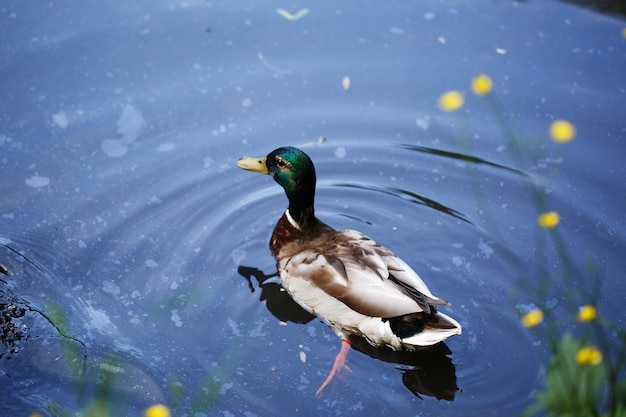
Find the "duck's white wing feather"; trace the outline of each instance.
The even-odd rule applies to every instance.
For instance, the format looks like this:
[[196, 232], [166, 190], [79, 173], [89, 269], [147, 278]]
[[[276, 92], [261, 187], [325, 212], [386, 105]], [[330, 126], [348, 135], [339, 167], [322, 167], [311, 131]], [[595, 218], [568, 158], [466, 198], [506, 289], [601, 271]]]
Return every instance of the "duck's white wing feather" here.
[[[398, 258], [390, 251], [366, 236], [356, 231], [349, 230], [335, 233], [330, 239], [327, 235], [323, 240], [318, 241], [312, 240], [305, 249], [301, 247], [291, 252], [288, 247], [278, 255], [279, 267], [284, 287], [305, 307], [328, 319], [339, 310], [346, 307], [365, 316], [388, 318], [428, 310], [426, 303], [445, 304], [433, 295], [418, 275], [404, 262]], [[421, 302], [416, 300], [416, 296], [422, 298]]]

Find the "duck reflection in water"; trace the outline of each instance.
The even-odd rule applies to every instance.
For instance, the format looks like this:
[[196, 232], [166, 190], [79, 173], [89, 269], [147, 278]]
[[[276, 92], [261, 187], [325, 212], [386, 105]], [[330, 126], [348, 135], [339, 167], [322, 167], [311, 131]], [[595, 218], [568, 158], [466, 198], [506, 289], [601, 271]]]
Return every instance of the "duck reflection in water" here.
[[[458, 390], [455, 368], [449, 355], [452, 353], [444, 342], [412, 351], [402, 350], [397, 350], [384, 346], [374, 346], [363, 337], [351, 336], [350, 345], [356, 350], [368, 356], [385, 362], [398, 364], [404, 386], [417, 397], [428, 396], [441, 400], [453, 401]], [[269, 312], [280, 321], [301, 324], [308, 323], [317, 317], [298, 305], [282, 287], [278, 278], [278, 273], [267, 275], [257, 268], [241, 265], [238, 269], [239, 274], [243, 276], [248, 282], [251, 292], [255, 291], [254, 277], [261, 292], [259, 301], [264, 301]]]
[[270, 175], [285, 191], [289, 205], [274, 229], [270, 242], [270, 248], [276, 260], [281, 284], [299, 306], [323, 319], [342, 340], [342, 345], [329, 374], [316, 393], [318, 397], [337, 372], [342, 369], [354, 337], [365, 338], [374, 345], [392, 347], [397, 350], [415, 351], [438, 344], [448, 337], [461, 334], [462, 328], [458, 321], [437, 310], [441, 306], [450, 306], [449, 302], [434, 295], [416, 272], [394, 253], [358, 231], [352, 230], [336, 230], [319, 220], [314, 213], [316, 178], [315, 168], [308, 155], [295, 147], [281, 147], [260, 158], [242, 158], [236, 163], [241, 169]]

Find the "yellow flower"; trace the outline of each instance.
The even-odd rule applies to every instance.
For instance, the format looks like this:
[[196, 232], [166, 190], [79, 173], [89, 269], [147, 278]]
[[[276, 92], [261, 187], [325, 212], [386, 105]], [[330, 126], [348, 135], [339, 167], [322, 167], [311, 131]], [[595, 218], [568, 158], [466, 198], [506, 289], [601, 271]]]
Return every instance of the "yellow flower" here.
[[541, 213], [538, 217], [537, 221], [540, 227], [545, 228], [554, 228], [559, 224], [560, 218], [559, 214], [555, 211], [551, 211], [549, 212]]
[[602, 362], [603, 356], [601, 351], [594, 346], [590, 346], [579, 349], [576, 355], [576, 362], [582, 365], [597, 365]]
[[155, 404], [147, 408], [144, 412], [144, 417], [170, 417], [170, 411], [168, 407], [164, 405], [159, 404]]
[[443, 110], [448, 112], [452, 112], [458, 110], [463, 106], [464, 102], [464, 97], [460, 92], [456, 91], [449, 91], [439, 96], [438, 103], [439, 107]]
[[598, 310], [593, 306], [588, 304], [578, 309], [578, 321], [590, 321], [595, 319], [598, 315]]
[[488, 94], [492, 91], [493, 84], [491, 79], [488, 75], [484, 74], [480, 74], [472, 79], [471, 87], [475, 94], [480, 96], [484, 96]]
[[622, 29], [622, 35], [625, 39], [626, 38], [626, 27]]
[[521, 320], [524, 327], [534, 327], [541, 323], [544, 315], [542, 309], [536, 308], [523, 315]]
[[565, 120], [556, 120], [551, 124], [550, 129], [550, 135], [553, 141], [557, 143], [565, 143], [573, 140], [576, 135], [576, 129], [574, 125], [570, 122]]

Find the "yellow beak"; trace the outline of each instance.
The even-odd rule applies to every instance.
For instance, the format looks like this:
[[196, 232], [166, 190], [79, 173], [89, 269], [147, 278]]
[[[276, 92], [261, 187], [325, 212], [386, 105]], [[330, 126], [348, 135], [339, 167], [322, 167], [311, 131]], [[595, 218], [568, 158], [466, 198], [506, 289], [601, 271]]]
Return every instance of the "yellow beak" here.
[[237, 166], [241, 168], [246, 170], [260, 173], [269, 174], [266, 165], [266, 157], [259, 158], [247, 157], [243, 157], [237, 161]]

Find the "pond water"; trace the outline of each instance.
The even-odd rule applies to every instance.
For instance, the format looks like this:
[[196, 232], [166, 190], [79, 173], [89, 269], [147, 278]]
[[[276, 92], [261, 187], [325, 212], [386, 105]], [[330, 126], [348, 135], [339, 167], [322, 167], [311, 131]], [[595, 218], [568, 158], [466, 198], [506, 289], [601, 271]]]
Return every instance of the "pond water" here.
[[[590, 265], [600, 272], [600, 313], [622, 327], [626, 238], [623, 203], [626, 175], [623, 161], [626, 97], [626, 41], [621, 18], [554, 1], [386, 2], [305, 3], [176, 1], [94, 2], [61, 0], [37, 6], [9, 0], [0, 7], [2, 97], [0, 104], [0, 301], [2, 326], [0, 407], [3, 415], [139, 415], [149, 404], [166, 403], [176, 416], [380, 415], [385, 416], [516, 416], [533, 402], [533, 393], [542, 386], [549, 343], [543, 331], [522, 327], [519, 314], [535, 306], [571, 315], [572, 295], [591, 292]], [[287, 203], [282, 190], [269, 178], [237, 169], [240, 156], [263, 156], [282, 144], [299, 146], [313, 158], [318, 173], [317, 216], [334, 227], [358, 229], [396, 252], [417, 270], [435, 293], [453, 302], [445, 311], [464, 326], [463, 334], [430, 351], [407, 354], [356, 343], [346, 360], [351, 372], [342, 372], [316, 400], [313, 394], [328, 372], [341, 343], [324, 323], [299, 310], [279, 287], [267, 241]], [[537, 214], [550, 209], [560, 212], [558, 232], [568, 251], [555, 249], [550, 232], [537, 227]], [[556, 118], [569, 120], [578, 128], [575, 140], [564, 145], [551, 142], [547, 129]], [[466, 96], [462, 109], [448, 114], [437, 107], [439, 95], [457, 89]], [[483, 98], [471, 92], [470, 80], [482, 72], [492, 77], [493, 93]]]

